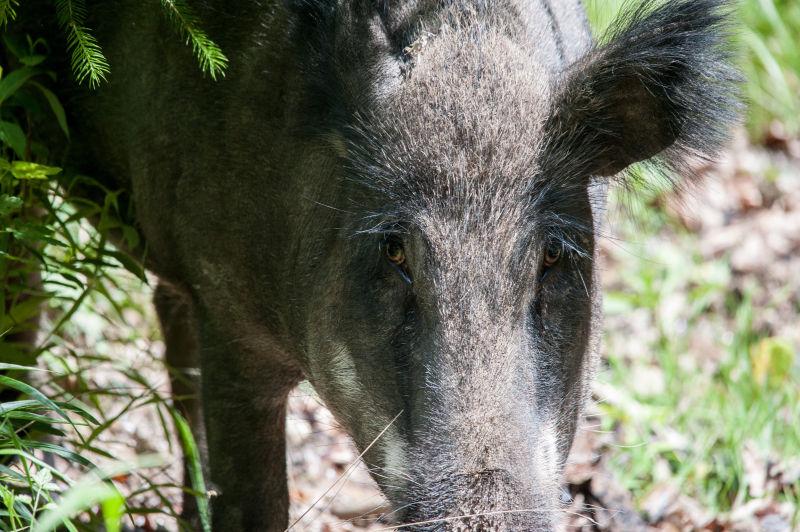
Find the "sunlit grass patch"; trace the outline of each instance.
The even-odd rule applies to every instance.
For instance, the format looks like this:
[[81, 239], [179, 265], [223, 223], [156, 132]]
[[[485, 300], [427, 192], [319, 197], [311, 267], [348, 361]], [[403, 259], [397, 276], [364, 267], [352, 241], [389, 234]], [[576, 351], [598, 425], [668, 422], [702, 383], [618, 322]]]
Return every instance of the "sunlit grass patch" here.
[[756, 139], [762, 135], [767, 124], [773, 121], [780, 121], [791, 135], [800, 135], [800, 40], [800, 3], [794, 0], [748, 0], [741, 3], [740, 12], [743, 24], [741, 43], [743, 51], [742, 68], [747, 80], [744, 91], [749, 103], [748, 127]]
[[[623, 219], [619, 231], [622, 244], [610, 247], [616, 282], [606, 295], [605, 308], [610, 329], [606, 339], [607, 365], [599, 379], [598, 392], [605, 430], [615, 431], [618, 443], [608, 449], [608, 465], [631, 492], [642, 510], [648, 496], [667, 485], [699, 502], [710, 515], [724, 515], [755, 499], [792, 503], [795, 513], [800, 506], [800, 479], [788, 476], [800, 463], [800, 354], [790, 341], [772, 336], [754, 325], [754, 315], [767, 309], [752, 304], [760, 285], [748, 279], [734, 281], [727, 257], [711, 260], [698, 254], [698, 238], [672, 224], [663, 210], [639, 204], [634, 219]], [[642, 226], [661, 231], [658, 236], [643, 237]], [[794, 526], [800, 524], [796, 512]]]

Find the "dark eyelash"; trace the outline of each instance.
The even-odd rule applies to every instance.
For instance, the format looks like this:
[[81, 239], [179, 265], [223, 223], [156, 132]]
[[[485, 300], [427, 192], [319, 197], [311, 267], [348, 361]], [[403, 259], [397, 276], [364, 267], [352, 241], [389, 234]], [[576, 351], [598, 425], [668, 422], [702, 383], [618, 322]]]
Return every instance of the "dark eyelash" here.
[[562, 260], [573, 260], [579, 258], [586, 258], [590, 257], [590, 253], [579, 243], [582, 239], [579, 233], [566, 232], [559, 228], [552, 228], [546, 232], [546, 241], [554, 242], [562, 247]]

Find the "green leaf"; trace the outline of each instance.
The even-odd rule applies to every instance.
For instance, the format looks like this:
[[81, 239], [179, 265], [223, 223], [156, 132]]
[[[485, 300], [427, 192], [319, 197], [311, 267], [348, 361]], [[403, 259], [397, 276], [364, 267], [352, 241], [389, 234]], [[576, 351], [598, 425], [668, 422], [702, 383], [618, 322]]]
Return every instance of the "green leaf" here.
[[27, 161], [15, 161], [11, 163], [11, 173], [18, 179], [46, 179], [50, 176], [55, 175], [61, 172], [61, 168], [43, 165]]
[[7, 194], [2, 194], [0, 197], [0, 217], [3, 217], [18, 211], [23, 205], [23, 200], [20, 198], [15, 196], [11, 196]]
[[[25, 425], [25, 429], [32, 434], [38, 433], [51, 435], [52, 436], [65, 437], [67, 433], [54, 426], [53, 418], [47, 418], [46, 416], [42, 416], [45, 421], [37, 420], [31, 420]], [[8, 417], [10, 418], [20, 417], [19, 413]]]
[[19, 158], [25, 158], [25, 148], [27, 143], [27, 139], [25, 134], [17, 123], [0, 120], [0, 141], [10, 146]]
[[36, 472], [33, 478], [37, 486], [44, 488], [53, 481], [53, 476], [51, 472], [47, 469], [43, 469]]
[[23, 67], [14, 70], [0, 80], [0, 106], [8, 98], [11, 96], [32, 77], [41, 73], [41, 70], [29, 67]]
[[[65, 248], [69, 247], [52, 236], [54, 232], [53, 228], [49, 226], [40, 224], [15, 220], [15, 223], [8, 228], [15, 238], [29, 243], [35, 245], [44, 242], [59, 247]], [[28, 250], [36, 256], [37, 260], [42, 262], [46, 259], [34, 249]]]
[[765, 338], [751, 347], [750, 354], [751, 370], [751, 376], [754, 382], [761, 386], [766, 385], [771, 388], [777, 388], [788, 380], [795, 358], [795, 353], [790, 343], [780, 338]]
[[65, 423], [64, 421], [60, 421], [48, 416], [24, 411], [11, 411], [3, 414], [5, 419], [17, 419], [31, 421], [37, 421], [41, 423], [46, 423], [52, 425]]
[[12, 329], [19, 325], [27, 322], [41, 313], [40, 304], [47, 299], [44, 297], [28, 297], [20, 300], [10, 308], [6, 314], [0, 318], [0, 331], [4, 331], [8, 329]]
[[171, 412], [179, 434], [185, 457], [189, 466], [189, 473], [192, 485], [195, 495], [203, 532], [211, 532], [211, 525], [206, 485], [204, 480], [198, 448], [187, 421], [174, 408]]
[[17, 364], [5, 363], [0, 363], [0, 371], [12, 371], [16, 370], [21, 371], [39, 371], [50, 372], [48, 370], [34, 366], [21, 365]]
[[0, 403], [0, 416], [5, 415], [9, 412], [16, 410], [25, 410], [38, 408], [41, 404], [37, 401], [31, 400], [20, 400], [16, 401], [12, 401]]
[[0, 375], [0, 385], [4, 385], [10, 388], [26, 394], [54, 412], [67, 421], [72, 425], [72, 421], [62, 408], [43, 394], [31, 386], [23, 382], [6, 376]]
[[88, 468], [94, 468], [95, 466], [92, 462], [85, 458], [83, 455], [62, 446], [40, 441], [27, 441], [26, 446], [30, 448], [37, 449], [54, 454], [70, 461]]
[[15, 33], [6, 32], [2, 37], [2, 40], [6, 47], [7, 51], [11, 53], [15, 58], [19, 59], [30, 54], [30, 48], [27, 44], [26, 39], [23, 39], [22, 36]]
[[[31, 411], [42, 411], [42, 405], [38, 400], [20, 400], [0, 403], [0, 415], [5, 415], [10, 412], [18, 410]], [[74, 412], [90, 423], [96, 425], [101, 423], [87, 411], [87, 406], [82, 404], [74, 398], [70, 403], [55, 401], [56, 404], [64, 410]]]
[[34, 55], [30, 55], [21, 57], [19, 61], [28, 66], [35, 66], [40, 64], [46, 59], [45, 55], [36, 54]]
[[146, 284], [147, 280], [143, 266], [129, 255], [121, 251], [105, 250], [104, 254], [112, 257], [121, 263], [126, 270], [132, 273], [138, 278]]
[[67, 138], [69, 138], [69, 131], [66, 119], [66, 114], [64, 109], [60, 102], [54, 93], [37, 82], [31, 82], [31, 84], [37, 88], [43, 94], [55, 116], [58, 123]]
[[119, 496], [106, 498], [101, 504], [105, 528], [107, 532], [120, 532], [120, 523], [125, 512], [125, 500], [120, 494]]
[[122, 224], [121, 229], [122, 233], [128, 248], [132, 250], [137, 248], [140, 242], [140, 238], [137, 230], [132, 226]]
[[[117, 489], [111, 483], [98, 480], [94, 480], [86, 482], [81, 482], [67, 492], [57, 506], [47, 511], [32, 529], [32, 532], [49, 532], [61, 525], [63, 521], [82, 511], [87, 510], [99, 503], [104, 509], [108, 508], [113, 512], [116, 507], [118, 512], [119, 504], [124, 505], [124, 499]], [[111, 515], [104, 515], [106, 528], [110, 532], [119, 531], [119, 518], [115, 524]], [[116, 506], [112, 501], [117, 500]]]

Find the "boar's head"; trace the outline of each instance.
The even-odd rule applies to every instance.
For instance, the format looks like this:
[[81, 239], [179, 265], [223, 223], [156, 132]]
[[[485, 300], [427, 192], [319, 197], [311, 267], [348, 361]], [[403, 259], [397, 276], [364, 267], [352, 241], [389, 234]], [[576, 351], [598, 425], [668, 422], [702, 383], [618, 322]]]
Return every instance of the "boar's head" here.
[[729, 65], [726, 3], [721, 0], [677, 0], [664, 3], [647, 1], [621, 18], [598, 45], [588, 42], [575, 60], [562, 62], [537, 48], [537, 30], [505, 2], [422, 2], [403, 7], [398, 3], [302, 3], [295, 30], [305, 37], [302, 51], [308, 76], [307, 103], [322, 143], [338, 155], [332, 173], [337, 192], [330, 202], [338, 212], [326, 251], [312, 261], [317, 283], [306, 341], [305, 373], [345, 428], [350, 432], [406, 529], [548, 530], [558, 522], [560, 474], [568, 454], [595, 365], [601, 321], [596, 250], [608, 183], [633, 163], [647, 160], [670, 175], [690, 175], [691, 161], [716, 154], [737, 114], [736, 74]]

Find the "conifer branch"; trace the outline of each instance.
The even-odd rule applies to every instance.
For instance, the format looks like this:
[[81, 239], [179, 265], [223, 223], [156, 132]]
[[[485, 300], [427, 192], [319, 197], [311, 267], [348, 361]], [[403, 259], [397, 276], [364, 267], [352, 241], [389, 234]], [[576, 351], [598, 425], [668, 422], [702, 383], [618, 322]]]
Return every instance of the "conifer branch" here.
[[71, 54], [71, 65], [77, 81], [81, 83], [87, 79], [90, 87], [94, 88], [104, 81], [110, 69], [109, 65], [97, 41], [90, 31], [84, 24], [86, 17], [86, 9], [84, 0], [55, 0], [56, 11], [59, 24], [64, 28], [67, 34], [68, 50]]
[[209, 74], [213, 80], [224, 76], [228, 60], [221, 50], [208, 36], [201, 28], [200, 20], [189, 6], [185, 0], [161, 0], [161, 4], [178, 31], [186, 40], [187, 44], [191, 44], [193, 51], [197, 58], [202, 71]]

